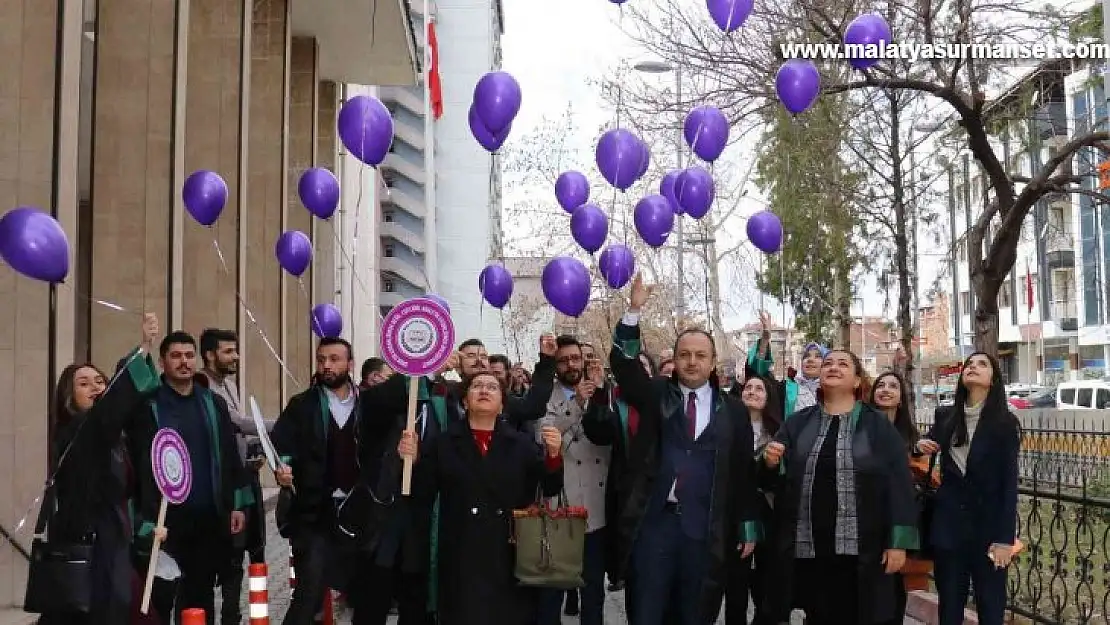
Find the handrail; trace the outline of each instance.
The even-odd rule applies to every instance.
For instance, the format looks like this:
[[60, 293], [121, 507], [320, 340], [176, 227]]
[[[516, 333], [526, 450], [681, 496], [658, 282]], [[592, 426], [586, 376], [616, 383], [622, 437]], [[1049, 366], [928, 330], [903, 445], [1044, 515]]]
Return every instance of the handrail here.
[[31, 561], [31, 556], [27, 549], [22, 546], [15, 538], [9, 530], [2, 524], [0, 524], [0, 536], [6, 541], [11, 544], [13, 548], [29, 562]]

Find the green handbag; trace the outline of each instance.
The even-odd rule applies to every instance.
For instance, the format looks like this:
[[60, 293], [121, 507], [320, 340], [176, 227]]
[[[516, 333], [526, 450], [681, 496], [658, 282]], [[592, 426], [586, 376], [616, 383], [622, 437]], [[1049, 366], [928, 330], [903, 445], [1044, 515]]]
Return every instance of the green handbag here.
[[568, 590], [582, 587], [584, 583], [582, 578], [584, 554], [584, 543], [587, 526], [587, 512], [585, 508], [568, 506], [565, 489], [559, 496], [558, 507], [553, 509], [544, 503], [541, 492], [538, 488], [536, 503], [528, 508], [513, 511], [513, 538], [516, 550], [515, 561], [515, 576], [523, 586]]

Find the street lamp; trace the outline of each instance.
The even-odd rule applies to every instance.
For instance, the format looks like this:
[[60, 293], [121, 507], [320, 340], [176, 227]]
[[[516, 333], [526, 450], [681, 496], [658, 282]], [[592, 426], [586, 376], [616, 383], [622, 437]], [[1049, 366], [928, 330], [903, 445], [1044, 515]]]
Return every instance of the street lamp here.
[[[662, 74], [673, 72], [675, 76], [676, 111], [677, 119], [675, 141], [676, 157], [676, 169], [681, 170], [683, 166], [682, 158], [683, 124], [681, 113], [678, 109], [682, 101], [682, 68], [663, 60], [648, 60], [639, 62], [632, 66], [635, 71], [650, 74]], [[677, 252], [677, 271], [680, 281], [679, 297], [676, 307], [677, 318], [682, 319], [686, 313], [684, 267], [684, 253], [683, 242], [684, 228], [682, 216], [678, 215], [675, 231]]]

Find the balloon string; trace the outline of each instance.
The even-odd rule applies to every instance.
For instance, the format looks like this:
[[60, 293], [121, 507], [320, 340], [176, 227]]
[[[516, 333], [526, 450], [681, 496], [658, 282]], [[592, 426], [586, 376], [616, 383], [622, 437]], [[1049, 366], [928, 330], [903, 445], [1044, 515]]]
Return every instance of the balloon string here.
[[307, 302], [311, 305], [312, 299], [307, 290], [302, 277], [298, 277], [297, 281], [303, 296]]
[[[236, 288], [235, 296], [242, 308], [248, 319], [260, 336], [263, 342], [270, 352], [285, 374], [297, 387], [301, 387], [301, 383], [297, 378], [290, 370], [273, 345], [266, 333], [243, 297], [240, 291]], [[231, 278], [230, 271], [226, 262], [226, 258], [220, 246], [217, 238], [213, 234], [213, 243], [216, 253], [221, 261], [222, 267], [225, 274], [228, 278]]]

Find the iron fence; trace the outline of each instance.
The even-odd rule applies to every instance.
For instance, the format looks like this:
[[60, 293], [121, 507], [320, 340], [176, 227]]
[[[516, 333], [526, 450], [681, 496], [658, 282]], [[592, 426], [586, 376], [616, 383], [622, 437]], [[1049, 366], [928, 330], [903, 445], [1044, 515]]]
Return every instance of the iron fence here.
[[[1023, 430], [1019, 470], [1018, 536], [1024, 545], [1010, 569], [1008, 606], [1017, 621], [1055, 625], [1089, 625], [1110, 623], [1110, 411], [1043, 411], [1019, 411]], [[924, 435], [931, 424], [929, 419], [918, 424]]]

